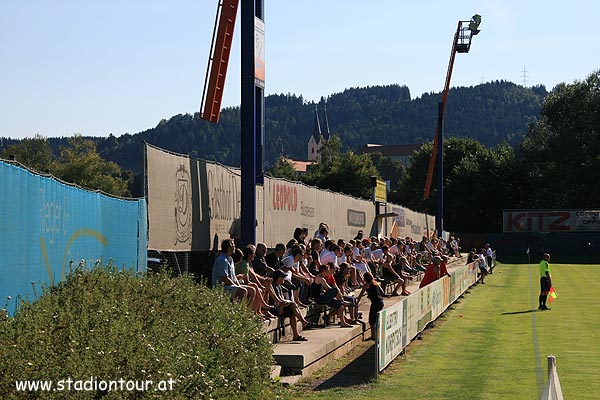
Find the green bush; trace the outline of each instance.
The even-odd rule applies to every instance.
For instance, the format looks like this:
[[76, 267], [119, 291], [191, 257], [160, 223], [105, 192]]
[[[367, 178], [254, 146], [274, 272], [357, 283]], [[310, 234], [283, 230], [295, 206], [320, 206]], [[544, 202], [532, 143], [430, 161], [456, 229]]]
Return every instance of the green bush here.
[[[205, 285], [197, 285], [185, 277], [171, 278], [166, 272], [142, 278], [126, 271], [117, 271], [109, 267], [98, 267], [89, 271], [79, 268], [69, 274], [66, 280], [53, 287], [43, 289], [43, 294], [33, 303], [23, 302], [13, 317], [0, 317], [0, 398], [41, 398], [172, 399], [258, 399], [268, 385], [272, 348], [261, 328], [261, 323], [244, 303], [232, 302], [222, 290], [209, 290]], [[62, 382], [63, 391], [42, 391], [16, 392], [16, 381], [52, 381], [54, 390]], [[144, 384], [143, 391], [128, 391], [129, 381], [141, 383], [151, 379], [152, 384]], [[91, 387], [92, 391], [75, 391], [76, 384], [83, 389]], [[111, 379], [116, 382], [109, 388]], [[159, 381], [165, 381], [159, 389]]]

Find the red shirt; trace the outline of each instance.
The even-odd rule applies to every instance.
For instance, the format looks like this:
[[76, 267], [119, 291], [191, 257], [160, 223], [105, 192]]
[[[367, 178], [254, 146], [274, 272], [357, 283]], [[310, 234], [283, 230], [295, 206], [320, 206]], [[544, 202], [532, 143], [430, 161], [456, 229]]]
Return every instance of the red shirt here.
[[427, 267], [422, 280], [419, 286], [421, 288], [427, 285], [448, 274], [446, 263], [442, 262], [439, 267], [439, 275], [437, 274], [433, 263], [430, 263]]
[[335, 278], [332, 274], [325, 276], [324, 278], [328, 285], [332, 287], [336, 285]]

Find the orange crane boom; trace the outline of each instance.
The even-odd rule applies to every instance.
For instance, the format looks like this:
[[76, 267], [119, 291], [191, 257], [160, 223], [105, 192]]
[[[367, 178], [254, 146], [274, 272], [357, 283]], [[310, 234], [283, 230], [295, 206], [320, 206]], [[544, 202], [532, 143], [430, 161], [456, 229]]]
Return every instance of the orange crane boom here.
[[[222, 0], [218, 6], [213, 35], [213, 40], [211, 48], [211, 56], [208, 63], [207, 72], [208, 81], [206, 78], [200, 109], [201, 113], [201, 118], [210, 122], [217, 123], [219, 119], [223, 92], [231, 49], [239, 0]], [[216, 24], [218, 18], [218, 28]]]

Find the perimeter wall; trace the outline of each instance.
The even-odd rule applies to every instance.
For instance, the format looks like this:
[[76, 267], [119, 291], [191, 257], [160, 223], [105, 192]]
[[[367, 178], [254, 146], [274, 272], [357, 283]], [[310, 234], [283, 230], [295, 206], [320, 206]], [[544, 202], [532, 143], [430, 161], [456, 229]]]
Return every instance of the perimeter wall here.
[[0, 298], [7, 301], [9, 313], [13, 313], [19, 297], [34, 299], [34, 285], [37, 293], [41, 293], [40, 285], [53, 284], [63, 279], [71, 266], [82, 261], [88, 266], [93, 266], [99, 259], [105, 264], [112, 259], [115, 265], [141, 271], [146, 271], [147, 244], [146, 203], [144, 199], [131, 200], [112, 197], [62, 183], [51, 177], [38, 175], [16, 165], [0, 160]]
[[[222, 240], [229, 237], [229, 230], [241, 214], [241, 177], [239, 169], [175, 154], [146, 144], [146, 174], [149, 229], [149, 250], [176, 252], [199, 252], [218, 249]], [[285, 242], [292, 238], [294, 229], [298, 227], [308, 228], [311, 237], [321, 221], [330, 224], [330, 237], [351, 239], [362, 229], [366, 236], [388, 235], [393, 228], [395, 236], [410, 237], [420, 241], [434, 223], [434, 217], [419, 213], [398, 205], [388, 204], [386, 211], [396, 213], [386, 221], [376, 218], [374, 202], [275, 178], [265, 177], [263, 186], [257, 186], [257, 240], [272, 248], [276, 243]]]

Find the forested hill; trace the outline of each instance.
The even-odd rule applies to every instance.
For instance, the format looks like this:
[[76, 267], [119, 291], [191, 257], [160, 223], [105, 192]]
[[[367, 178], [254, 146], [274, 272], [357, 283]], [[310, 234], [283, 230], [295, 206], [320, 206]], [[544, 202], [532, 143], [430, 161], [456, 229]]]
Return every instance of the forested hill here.
[[[367, 143], [392, 144], [423, 143], [432, 140], [436, 128], [438, 103], [441, 99], [441, 93], [429, 93], [412, 100], [407, 86], [390, 85], [350, 89], [329, 96], [327, 100], [327, 113], [331, 132], [340, 136], [344, 147], [355, 150]], [[445, 115], [445, 136], [474, 137], [486, 146], [493, 146], [504, 141], [513, 144], [519, 143], [526, 132], [528, 124], [538, 118], [542, 102], [547, 93], [545, 86], [527, 88], [505, 81], [498, 81], [470, 87], [451, 88]], [[210, 124], [189, 114], [179, 115], [160, 121], [156, 127], [136, 134], [125, 134], [119, 137], [93, 138], [98, 144], [98, 151], [103, 157], [117, 162], [122, 168], [140, 172], [142, 165], [141, 140], [172, 151], [236, 166], [240, 163], [240, 134], [239, 107], [223, 109], [219, 124]], [[307, 141], [313, 131], [315, 103], [305, 101], [301, 96], [283, 94], [266, 96], [265, 161], [270, 166], [282, 154], [298, 159], [307, 159]], [[59, 143], [66, 143], [66, 138], [49, 138], [55, 150]], [[322, 125], [324, 99], [318, 105]]]

